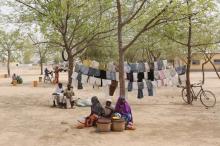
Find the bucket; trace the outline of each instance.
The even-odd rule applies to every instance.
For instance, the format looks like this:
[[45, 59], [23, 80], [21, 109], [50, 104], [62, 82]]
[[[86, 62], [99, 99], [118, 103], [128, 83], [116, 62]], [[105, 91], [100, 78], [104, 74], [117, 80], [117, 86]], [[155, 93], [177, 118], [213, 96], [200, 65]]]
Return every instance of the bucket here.
[[42, 82], [42, 77], [39, 77], [39, 82]]
[[96, 122], [97, 127], [97, 131], [100, 132], [107, 132], [111, 131], [111, 120], [106, 119], [102, 118], [100, 119]]
[[16, 86], [17, 84], [17, 80], [13, 80], [12, 83], [13, 86]]
[[112, 120], [112, 131], [114, 131], [121, 132], [125, 130], [125, 121], [122, 119], [118, 119], [116, 120]]
[[37, 81], [33, 81], [33, 87], [37, 87], [38, 83]]
[[4, 74], [4, 78], [8, 78], [8, 74]]

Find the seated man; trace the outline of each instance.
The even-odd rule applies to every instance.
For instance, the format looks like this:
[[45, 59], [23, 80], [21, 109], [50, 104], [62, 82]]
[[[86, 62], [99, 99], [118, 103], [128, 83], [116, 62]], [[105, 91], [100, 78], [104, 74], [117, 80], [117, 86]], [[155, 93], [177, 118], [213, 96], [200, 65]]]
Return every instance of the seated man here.
[[13, 84], [13, 80], [17, 80], [17, 77], [15, 73], [12, 75], [12, 80], [11, 84]]
[[58, 83], [58, 85], [54, 93], [53, 94], [53, 107], [57, 107], [55, 106], [57, 105], [61, 107], [63, 106], [62, 102], [61, 101], [61, 97], [63, 97], [63, 92], [64, 92], [62, 83]]
[[105, 112], [104, 117], [107, 118], [111, 118], [113, 113], [114, 113], [114, 107], [110, 104], [112, 104], [112, 100], [111, 99], [107, 99], [106, 102], [105, 109], [104, 107]]
[[23, 79], [19, 76], [14, 73], [12, 76], [12, 80], [11, 84], [13, 84], [13, 80], [16, 80], [17, 82], [17, 84], [22, 84], [23, 83]]
[[73, 91], [73, 87], [72, 86], [68, 84], [67, 86], [67, 90], [66, 88], [64, 92], [63, 103], [63, 107], [66, 108], [67, 108], [67, 101], [69, 100], [71, 107], [72, 109], [74, 105], [73, 95], [74, 97], [75, 95]]

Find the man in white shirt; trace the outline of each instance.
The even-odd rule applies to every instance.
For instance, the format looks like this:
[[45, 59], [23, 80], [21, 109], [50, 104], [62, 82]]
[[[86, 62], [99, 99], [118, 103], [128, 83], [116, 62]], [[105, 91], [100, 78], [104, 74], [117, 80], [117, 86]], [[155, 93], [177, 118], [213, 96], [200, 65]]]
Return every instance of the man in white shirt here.
[[63, 96], [63, 92], [64, 92], [62, 83], [58, 83], [58, 85], [54, 93], [53, 94], [53, 107], [56, 107], [56, 105], [61, 106], [62, 108], [62, 104], [61, 100]]

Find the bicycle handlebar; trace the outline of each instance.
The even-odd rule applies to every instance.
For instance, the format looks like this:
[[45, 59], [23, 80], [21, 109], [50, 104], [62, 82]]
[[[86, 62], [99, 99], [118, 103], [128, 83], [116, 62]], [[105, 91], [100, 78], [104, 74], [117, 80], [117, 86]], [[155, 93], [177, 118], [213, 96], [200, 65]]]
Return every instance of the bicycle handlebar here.
[[[191, 84], [191, 87], [201, 87], [203, 84], [201, 80], [199, 83], [197, 83]], [[185, 88], [186, 86], [181, 85], [177, 85], [178, 88]]]

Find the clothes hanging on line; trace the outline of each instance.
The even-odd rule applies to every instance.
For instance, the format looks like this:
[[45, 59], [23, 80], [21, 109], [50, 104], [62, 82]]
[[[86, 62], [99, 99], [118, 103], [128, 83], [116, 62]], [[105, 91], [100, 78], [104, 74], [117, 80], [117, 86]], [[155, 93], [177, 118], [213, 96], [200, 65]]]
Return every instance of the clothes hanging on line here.
[[186, 66], [184, 65], [185, 66], [180, 66], [175, 68], [176, 71], [178, 75], [182, 75], [186, 73]]
[[[177, 74], [175, 69], [174, 68], [168, 69], [167, 68], [165, 64], [168, 62], [164, 61], [158, 61], [156, 65], [156, 63], [149, 63], [151, 64], [145, 63], [138, 63], [126, 64], [124, 65], [125, 71], [125, 76], [127, 91], [131, 92], [132, 90], [137, 91], [137, 96], [138, 98], [142, 98], [142, 96], [145, 90], [148, 91], [148, 96], [153, 96], [156, 87], [169, 86], [167, 85], [174, 86], [175, 86], [177, 81], [176, 74]], [[83, 84], [89, 83], [90, 84], [94, 86], [104, 87], [108, 87], [109, 91], [109, 94], [112, 96], [118, 86], [119, 74], [120, 73], [116, 72], [116, 68], [114, 64], [110, 62], [107, 66], [106, 70], [100, 69], [100, 63], [99, 66], [99, 70], [98, 67], [98, 63], [94, 62], [89, 67], [79, 63], [75, 65], [75, 71], [72, 76], [73, 80], [77, 80], [77, 87], [78, 89], [82, 89]], [[154, 70], [155, 66], [157, 66], [157, 70]], [[143, 90], [140, 89], [142, 89], [142, 85], [144, 85]], [[145, 82], [147, 83], [143, 83], [143, 81]], [[153, 86], [153, 88], [150, 87]], [[95, 67], [97, 68], [92, 68]]]
[[109, 95], [112, 96], [113, 96], [118, 85], [118, 81], [116, 81], [112, 80], [111, 83], [111, 85], [109, 87]]
[[138, 93], [137, 97], [138, 99], [142, 99], [144, 96], [143, 92], [144, 86], [144, 82], [138, 82]]
[[78, 84], [78, 89], [83, 89], [82, 80], [82, 73], [80, 71], [77, 76]]
[[142, 82], [143, 80], [144, 78], [145, 80], [144, 72], [139, 72], [137, 75], [137, 82]]
[[148, 73], [148, 80], [154, 81], [154, 71], [155, 70], [151, 69], [150, 70]]

